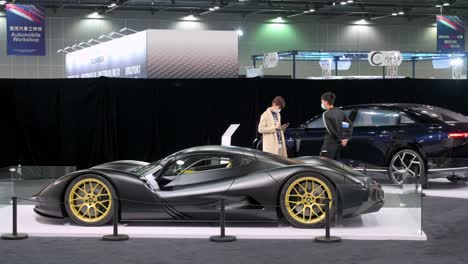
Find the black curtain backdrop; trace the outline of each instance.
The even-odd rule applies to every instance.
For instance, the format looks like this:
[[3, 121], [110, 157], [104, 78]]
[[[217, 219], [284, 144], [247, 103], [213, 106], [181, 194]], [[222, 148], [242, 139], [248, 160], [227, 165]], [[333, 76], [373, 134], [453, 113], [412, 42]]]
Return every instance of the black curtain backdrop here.
[[328, 90], [337, 93], [336, 106], [355, 104], [384, 102], [388, 103], [403, 102], [437, 105], [468, 115], [468, 81], [399, 79], [395, 80], [324, 80], [244, 79], [151, 80], [98, 78], [93, 79], [45, 80], [0, 80], [0, 115], [2, 123], [0, 134], [0, 167], [21, 163], [27, 165], [75, 165], [82, 168], [113, 160], [128, 159], [153, 161], [181, 149], [199, 145], [220, 144], [222, 134], [231, 123], [241, 123], [240, 127], [233, 139], [233, 145], [250, 147], [257, 134], [256, 128], [260, 115], [270, 104], [273, 97], [277, 95], [285, 96], [287, 107], [282, 111], [283, 121], [295, 126], [322, 112], [320, 105], [320, 95]]

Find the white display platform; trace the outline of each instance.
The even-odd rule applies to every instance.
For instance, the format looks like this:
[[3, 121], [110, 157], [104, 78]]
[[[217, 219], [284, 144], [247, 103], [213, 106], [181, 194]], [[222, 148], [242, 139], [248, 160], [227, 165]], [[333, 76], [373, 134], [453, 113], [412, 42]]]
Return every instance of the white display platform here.
[[[356, 240], [427, 240], [425, 233], [420, 230], [420, 209], [416, 208], [382, 208], [379, 212], [346, 219], [342, 227], [332, 227], [331, 234], [347, 239]], [[18, 232], [26, 233], [30, 236], [45, 237], [98, 237], [112, 233], [112, 225], [97, 227], [85, 227], [73, 225], [67, 220], [41, 217], [33, 212], [33, 205], [18, 205]], [[219, 234], [219, 227], [207, 224], [179, 223], [159, 223], [127, 223], [119, 225], [119, 232], [135, 238], [202, 238], [207, 239], [211, 236]], [[236, 225], [227, 223], [226, 235], [233, 235], [240, 239], [312, 239], [317, 236], [324, 236], [324, 229], [301, 229], [288, 226], [281, 226], [260, 224]], [[11, 206], [0, 208], [0, 233], [11, 233]]]
[[431, 179], [429, 183], [429, 189], [423, 191], [427, 196], [431, 196], [451, 198], [459, 198], [468, 199], [468, 185], [464, 184], [458, 184], [460, 183], [455, 184], [446, 179]]

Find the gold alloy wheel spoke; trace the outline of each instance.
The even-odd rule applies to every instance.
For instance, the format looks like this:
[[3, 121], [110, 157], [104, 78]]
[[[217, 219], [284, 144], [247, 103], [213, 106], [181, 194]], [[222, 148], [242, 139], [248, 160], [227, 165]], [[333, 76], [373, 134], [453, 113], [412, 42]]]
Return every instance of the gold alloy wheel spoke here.
[[107, 195], [102, 193], [102, 192], [104, 189], [102, 186], [99, 191], [96, 195], [96, 196], [105, 195]]
[[84, 199], [86, 197], [81, 195], [77, 192], [75, 192], [75, 195], [80, 198]]
[[313, 209], [311, 205], [309, 208], [309, 218], [308, 222], [310, 222], [312, 219], [312, 213]]
[[309, 181], [307, 180], [306, 179], [305, 186], [308, 194], [309, 193], [310, 195], [311, 191], [308, 190], [309, 188], [308, 189], [309, 185]]
[[299, 203], [295, 205], [291, 210], [291, 211], [295, 211], [293, 210], [297, 208], [296, 207], [300, 206], [298, 205], [304, 205], [301, 203]]
[[320, 217], [320, 214], [319, 216], [315, 210], [312, 210], [313, 213], [318, 217]]
[[323, 215], [324, 212], [325, 213], [322, 209], [318, 204], [313, 204], [316, 205], [317, 209], [318, 207], [319, 209]]
[[97, 208], [99, 207], [95, 207], [94, 209], [101, 214], [105, 214], [105, 212], [104, 212], [99, 209]]
[[288, 196], [292, 197], [301, 197], [304, 195], [296, 194], [292, 194]]
[[107, 210], [108, 208], [109, 207], [105, 205], [101, 202], [97, 202], [97, 204], [102, 205], [100, 206], [105, 207], [103, 208]]
[[98, 185], [97, 182], [93, 188], [92, 186], [92, 182], [90, 182], [91, 190], [91, 192], [93, 195]]
[[[85, 190], [80, 187], [75, 188], [79, 191], [83, 192], [86, 196], [87, 193], [86, 190]], [[78, 194], [78, 192], [76, 192], [74, 193]]]
[[293, 188], [296, 193], [300, 196], [302, 196], [302, 194], [297, 190], [295, 186]]
[[86, 204], [84, 203], [82, 203], [81, 206], [80, 205], [78, 211], [81, 212], [81, 211]]
[[301, 210], [300, 210], [295, 214], [296, 216], [300, 214], [305, 208], [304, 206]]
[[301, 185], [303, 184], [298, 184], [298, 186], [300, 186], [304, 191], [304, 193], [307, 193], [306, 187], [305, 189], [304, 186]]
[[326, 198], [321, 196], [325, 193], [326, 190], [325, 189], [318, 195], [314, 197], [321, 198]]

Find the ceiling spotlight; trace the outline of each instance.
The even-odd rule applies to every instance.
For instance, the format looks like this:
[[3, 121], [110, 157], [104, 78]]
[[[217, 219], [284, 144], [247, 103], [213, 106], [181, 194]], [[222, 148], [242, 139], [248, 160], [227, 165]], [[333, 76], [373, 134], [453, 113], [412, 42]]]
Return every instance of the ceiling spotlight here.
[[355, 1], [351, 0], [348, 0], [347, 3], [353, 3]]
[[243, 36], [244, 33], [243, 32], [241, 29], [237, 29], [236, 32], [239, 37]]
[[212, 7], [216, 10], [217, 10], [221, 7], [217, 6]]
[[406, 12], [400, 11], [399, 10], [398, 15], [404, 15], [405, 13]]
[[392, 13], [392, 16], [397, 16], [399, 14], [395, 13]]
[[367, 25], [369, 24], [369, 20], [368, 22], [367, 20], [363, 18], [363, 19], [358, 20], [354, 22], [354, 24], [359, 25]]
[[447, 2], [446, 2], [442, 4], [444, 5], [442, 6], [449, 6], [451, 4]]
[[271, 20], [271, 22], [276, 23], [284, 23], [285, 21], [283, 17], [279, 16], [279, 17], [274, 18], [276, 19]]
[[434, 7], [438, 8], [442, 7], [442, 5], [437, 5]]
[[214, 11], [216, 9], [214, 8], [209, 8], [209, 11]]
[[98, 12], [92, 12], [94, 13], [90, 13], [87, 17], [88, 18], [102, 18], [101, 14]]
[[187, 21], [196, 21], [200, 19], [195, 16], [191, 14], [190, 15], [183, 17], [182, 20]]
[[315, 9], [309, 9], [308, 12], [315, 12]]
[[342, 5], [346, 5], [347, 3], [348, 2], [343, 2], [345, 1], [339, 3]]
[[117, 4], [115, 3], [110, 3], [112, 4], [108, 5], [108, 8], [113, 8], [117, 6]]

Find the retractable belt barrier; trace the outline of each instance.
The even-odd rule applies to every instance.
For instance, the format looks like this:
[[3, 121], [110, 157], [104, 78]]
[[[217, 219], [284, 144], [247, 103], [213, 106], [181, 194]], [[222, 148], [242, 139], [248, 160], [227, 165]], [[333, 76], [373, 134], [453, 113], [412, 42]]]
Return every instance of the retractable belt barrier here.
[[[130, 236], [123, 234], [119, 234], [118, 228], [120, 207], [119, 201], [142, 204], [165, 205], [186, 205], [209, 204], [219, 203], [219, 215], [220, 235], [212, 236], [208, 239], [213, 242], [229, 242], [236, 241], [237, 237], [226, 235], [226, 223], [225, 198], [209, 200], [205, 201], [173, 203], [163, 202], [161, 203], [141, 201], [113, 197], [113, 204], [112, 209], [113, 217], [112, 221], [113, 233], [102, 237], [102, 240], [107, 241], [121, 241], [128, 240]], [[17, 232], [17, 210], [18, 200], [33, 202], [38, 202], [34, 199], [14, 196], [11, 197], [12, 207], [12, 233], [4, 234], [0, 238], [7, 240], [15, 240], [28, 238], [27, 234]], [[330, 236], [330, 208], [329, 204], [330, 200], [327, 198], [323, 198], [325, 205], [325, 237], [316, 237], [314, 241], [327, 243], [334, 242], [339, 242], [341, 239], [337, 237]], [[237, 205], [248, 205], [258, 207], [273, 207], [280, 208], [280, 205], [261, 205], [244, 202], [236, 203]], [[48, 202], [52, 202], [62, 204], [68, 203], [68, 201], [58, 201], [48, 200]]]

